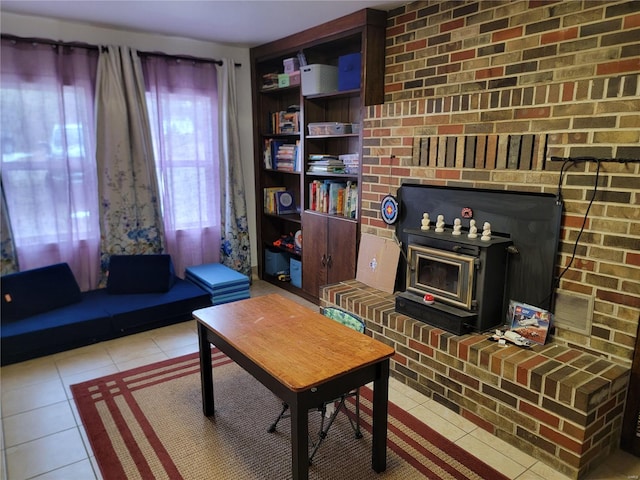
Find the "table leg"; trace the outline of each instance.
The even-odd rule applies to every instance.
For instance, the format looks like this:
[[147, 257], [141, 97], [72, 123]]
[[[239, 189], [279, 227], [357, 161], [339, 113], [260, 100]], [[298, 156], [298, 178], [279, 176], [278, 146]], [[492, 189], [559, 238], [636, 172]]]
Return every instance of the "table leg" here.
[[388, 394], [389, 378], [389, 361], [388, 359], [378, 364], [379, 372], [374, 382], [373, 399], [372, 440], [372, 467], [375, 472], [379, 473], [386, 470], [387, 456], [386, 458], [387, 436]]
[[292, 476], [293, 480], [308, 480], [309, 461], [308, 442], [308, 412], [306, 408], [301, 408], [296, 401], [294, 405], [290, 405], [291, 434], [292, 470]]
[[199, 353], [200, 361], [200, 366], [201, 386], [203, 411], [205, 416], [210, 416], [214, 415], [213, 376], [211, 354], [211, 345], [207, 339], [207, 330], [202, 324], [198, 322]]

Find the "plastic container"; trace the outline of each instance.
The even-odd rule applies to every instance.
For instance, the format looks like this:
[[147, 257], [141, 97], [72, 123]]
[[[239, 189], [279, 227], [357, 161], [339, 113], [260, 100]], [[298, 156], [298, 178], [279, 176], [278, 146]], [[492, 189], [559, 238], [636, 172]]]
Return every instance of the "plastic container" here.
[[302, 95], [305, 96], [333, 92], [338, 90], [338, 68], [334, 66], [319, 64], [313, 64], [300, 67], [301, 75], [301, 83]]
[[317, 123], [308, 123], [309, 136], [320, 135], [336, 135], [349, 134], [353, 131], [350, 123], [331, 122], [321, 122]]

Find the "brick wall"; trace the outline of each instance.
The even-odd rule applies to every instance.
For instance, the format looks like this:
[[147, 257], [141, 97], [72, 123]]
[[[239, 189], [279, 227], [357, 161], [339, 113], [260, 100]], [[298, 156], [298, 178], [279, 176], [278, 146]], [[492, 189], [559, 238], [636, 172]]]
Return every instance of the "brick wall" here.
[[[391, 238], [393, 230], [380, 220], [379, 207], [383, 195], [395, 192], [402, 182], [557, 193], [563, 163], [550, 157], [592, 157], [604, 159], [636, 159], [627, 163], [604, 163], [581, 162], [565, 166], [561, 180], [564, 205], [558, 273], [569, 265], [558, 290], [594, 297], [592, 325], [588, 335], [558, 328], [555, 342], [607, 357], [627, 366], [631, 363], [640, 315], [640, 68], [640, 1], [545, 1], [523, 0], [517, 1], [430, 1], [409, 3], [390, 12], [387, 30], [385, 104], [367, 108], [364, 124], [364, 138], [361, 231]], [[445, 137], [506, 138], [531, 134], [546, 138], [535, 162], [508, 167], [493, 163], [473, 166], [461, 161], [445, 164], [420, 162], [420, 139]], [[596, 178], [599, 185], [590, 209]], [[580, 235], [586, 210], [590, 212]], [[570, 263], [577, 236], [575, 259]]]
[[629, 368], [582, 351], [554, 344], [536, 345], [529, 349], [500, 345], [481, 333], [457, 336], [395, 312], [395, 297], [355, 280], [324, 286], [321, 291], [321, 305], [337, 306], [354, 313], [366, 320], [367, 332], [373, 337], [394, 347], [395, 351], [390, 368], [391, 375], [507, 442], [571, 478], [578, 480], [607, 460], [619, 443], [626, 392], [629, 381]]

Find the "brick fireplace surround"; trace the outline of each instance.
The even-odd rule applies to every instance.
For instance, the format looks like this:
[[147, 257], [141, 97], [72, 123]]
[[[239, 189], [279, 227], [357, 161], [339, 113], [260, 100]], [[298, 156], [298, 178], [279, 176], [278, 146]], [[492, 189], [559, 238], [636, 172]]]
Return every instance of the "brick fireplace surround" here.
[[[392, 374], [525, 450], [538, 452], [551, 466], [577, 479], [601, 459], [618, 441], [625, 394], [640, 318], [640, 137], [640, 1], [536, 1], [437, 1], [411, 2], [389, 13], [386, 35], [385, 104], [367, 107], [363, 124], [363, 173], [360, 220], [362, 232], [390, 238], [395, 230], [380, 219], [380, 200], [404, 183], [555, 193], [561, 183], [564, 206], [556, 271], [567, 268], [557, 291], [593, 298], [588, 333], [558, 327], [551, 343], [534, 353], [502, 349], [475, 336], [456, 337], [395, 313], [389, 296], [348, 282], [324, 293], [325, 300], [363, 314], [374, 333], [397, 347]], [[580, 234], [596, 181], [596, 163], [579, 161], [560, 172], [563, 165], [550, 157], [588, 157], [604, 159], [632, 159], [636, 162], [602, 162], [595, 198]], [[532, 144], [531, 162], [512, 161], [510, 147]]]
[[569, 477], [577, 479], [597, 465], [618, 445], [626, 391], [629, 379], [629, 368], [580, 350], [553, 343], [528, 349], [512, 346], [502, 346], [479, 333], [457, 336], [395, 312], [395, 296], [353, 280], [322, 287], [321, 306], [337, 306], [360, 316], [366, 321], [367, 329], [373, 337], [394, 347], [396, 351], [391, 368], [391, 375], [516, 447], [538, 458]]

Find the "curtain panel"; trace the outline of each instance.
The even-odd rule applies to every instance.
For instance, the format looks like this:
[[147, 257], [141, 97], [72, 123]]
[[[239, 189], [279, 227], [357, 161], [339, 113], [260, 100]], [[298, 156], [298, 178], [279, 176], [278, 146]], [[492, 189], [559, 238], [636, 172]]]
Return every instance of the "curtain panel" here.
[[251, 278], [250, 240], [249, 235], [243, 172], [241, 160], [240, 139], [238, 121], [237, 94], [235, 68], [233, 60], [225, 58], [219, 68], [220, 74], [220, 84], [219, 95], [221, 107], [220, 112], [220, 122], [221, 180], [220, 185], [222, 198], [226, 200], [223, 204], [222, 221], [222, 240], [221, 263]]
[[110, 46], [102, 49], [99, 57], [96, 100], [97, 108], [97, 158], [99, 185], [102, 270], [106, 273], [110, 256], [114, 254], [139, 254], [160, 253], [164, 250], [163, 233], [150, 125], [147, 116], [146, 101], [140, 61], [136, 51], [127, 47]]
[[1, 45], [1, 60], [2, 94], [0, 99], [2, 163], [2, 184], [6, 202], [2, 223], [11, 224], [11, 229], [3, 229], [3, 252], [9, 252], [8, 242], [12, 241], [20, 268], [24, 270], [62, 262], [68, 262], [82, 289], [94, 289], [98, 282], [99, 233], [94, 133], [94, 99], [97, 58], [97, 50], [56, 46], [34, 42], [18, 42], [3, 38]]
[[148, 110], [154, 147], [167, 251], [172, 256], [177, 274], [182, 276], [186, 267], [219, 261], [221, 230], [220, 209], [220, 160], [218, 152], [218, 101], [216, 64], [209, 62], [202, 62], [149, 55], [141, 58], [144, 75]]

